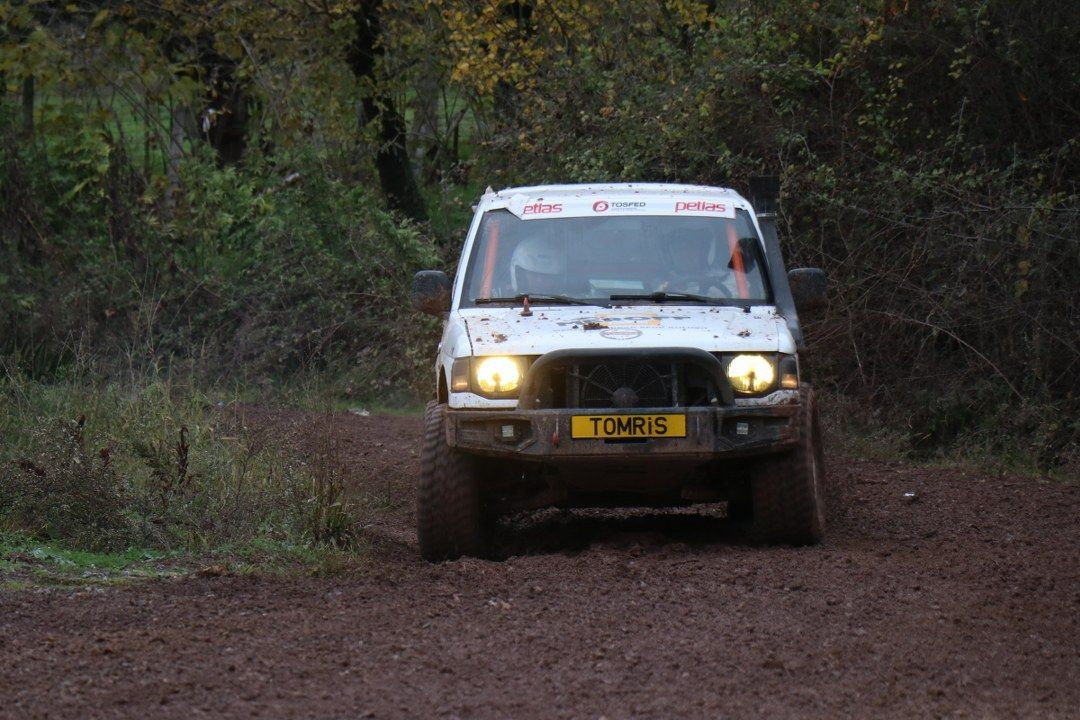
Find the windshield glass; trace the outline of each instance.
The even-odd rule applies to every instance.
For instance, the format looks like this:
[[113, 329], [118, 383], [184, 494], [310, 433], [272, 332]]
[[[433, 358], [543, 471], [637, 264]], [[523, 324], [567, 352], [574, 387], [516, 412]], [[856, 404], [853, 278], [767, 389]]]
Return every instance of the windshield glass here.
[[[741, 304], [770, 302], [770, 295], [758, 236], [746, 210], [738, 210], [735, 218], [645, 215], [522, 220], [506, 210], [495, 210], [484, 214], [468, 263], [461, 307], [474, 307], [478, 299], [534, 295], [561, 296], [607, 303], [613, 294], [622, 303], [627, 295], [674, 294], [681, 293], [703, 296], [697, 302]], [[641, 302], [658, 302], [663, 298], [643, 298]], [[533, 304], [545, 304], [541, 298]]]

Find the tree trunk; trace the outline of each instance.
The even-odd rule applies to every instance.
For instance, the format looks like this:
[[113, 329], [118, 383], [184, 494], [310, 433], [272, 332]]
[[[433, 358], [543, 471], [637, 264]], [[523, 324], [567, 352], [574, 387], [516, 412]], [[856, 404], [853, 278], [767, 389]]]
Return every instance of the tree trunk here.
[[214, 149], [219, 166], [235, 164], [241, 161], [248, 144], [249, 120], [251, 104], [247, 81], [236, 77], [238, 61], [217, 51], [214, 46], [212, 37], [204, 35], [194, 39], [177, 34], [168, 38], [163, 45], [166, 57], [175, 62], [184, 61], [194, 50], [195, 62], [182, 73], [202, 86], [202, 96], [190, 106], [173, 115], [172, 148], [182, 148], [183, 140], [202, 141]]
[[[513, 84], [500, 79], [495, 85], [493, 98], [496, 118], [507, 126], [516, 125], [520, 119], [519, 93]], [[514, 1], [501, 6], [501, 13], [514, 24], [514, 30], [519, 40], [528, 40], [536, 34], [536, 28], [532, 20], [534, 6], [530, 0], [522, 2]]]
[[23, 122], [23, 129], [27, 136], [32, 136], [34, 129], [35, 80], [33, 75], [27, 75], [24, 79], [22, 85], [22, 100]]
[[176, 194], [179, 190], [179, 169], [185, 152], [184, 143], [190, 138], [197, 137], [196, 124], [196, 117], [188, 105], [173, 105], [170, 109], [169, 142], [164, 154], [166, 165], [167, 188], [164, 200], [164, 207], [166, 215], [170, 215], [175, 206]]
[[354, 12], [356, 35], [347, 57], [351, 69], [362, 88], [362, 108], [361, 127], [377, 121], [379, 145], [375, 160], [381, 186], [390, 208], [420, 222], [427, 221], [426, 209], [418, 188], [406, 148], [406, 127], [404, 119], [393, 103], [391, 96], [380, 84], [376, 74], [376, 59], [383, 53], [379, 43], [382, 31], [379, 15], [381, 0], [362, 0]]
[[421, 169], [425, 184], [433, 182], [442, 176], [445, 159], [442, 144], [439, 137], [439, 120], [438, 116], [439, 96], [438, 78], [433, 56], [429, 55], [416, 88], [417, 96], [414, 105], [414, 133], [416, 140], [414, 155], [417, 161], [417, 167]]
[[218, 162], [221, 166], [239, 163], [246, 149], [248, 137], [249, 101], [244, 85], [235, 79], [236, 62], [215, 53], [209, 53], [202, 60], [202, 65], [208, 85], [208, 100], [201, 119], [202, 136], [217, 153]]

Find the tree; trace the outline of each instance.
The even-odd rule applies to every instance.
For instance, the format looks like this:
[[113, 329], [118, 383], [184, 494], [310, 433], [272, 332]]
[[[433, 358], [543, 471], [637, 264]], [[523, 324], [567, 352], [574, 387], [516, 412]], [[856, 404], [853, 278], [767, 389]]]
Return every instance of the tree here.
[[382, 42], [381, 0], [360, 0], [354, 11], [355, 37], [347, 55], [350, 68], [360, 85], [362, 113], [360, 119], [361, 128], [376, 122], [379, 146], [376, 152], [375, 162], [381, 185], [390, 207], [417, 221], [426, 221], [427, 212], [413, 173], [406, 147], [406, 123], [379, 77], [378, 59], [385, 53]]

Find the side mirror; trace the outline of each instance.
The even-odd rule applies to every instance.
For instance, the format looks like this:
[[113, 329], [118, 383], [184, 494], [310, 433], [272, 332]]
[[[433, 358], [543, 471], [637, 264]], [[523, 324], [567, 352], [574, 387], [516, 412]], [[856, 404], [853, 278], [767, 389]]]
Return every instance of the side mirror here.
[[449, 311], [451, 304], [452, 287], [449, 279], [443, 271], [433, 270], [423, 270], [414, 274], [411, 297], [414, 308], [427, 314], [438, 315]]
[[788, 279], [793, 299], [797, 310], [808, 310], [817, 308], [825, 303], [827, 282], [824, 271], [817, 268], [794, 268], [788, 272]]

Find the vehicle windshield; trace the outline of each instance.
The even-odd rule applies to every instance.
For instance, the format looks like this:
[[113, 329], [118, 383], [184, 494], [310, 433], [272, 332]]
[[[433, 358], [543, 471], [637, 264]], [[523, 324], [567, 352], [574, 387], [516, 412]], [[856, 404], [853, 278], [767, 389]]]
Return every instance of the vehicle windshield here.
[[508, 302], [527, 294], [535, 304], [546, 304], [542, 297], [585, 300], [607, 305], [613, 299], [619, 302], [701, 302], [738, 305], [770, 303], [770, 295], [759, 238], [746, 210], [738, 210], [734, 219], [697, 216], [639, 215], [522, 220], [505, 209], [485, 213], [468, 262], [461, 307], [472, 307], [501, 298]]

